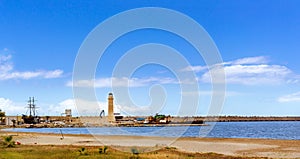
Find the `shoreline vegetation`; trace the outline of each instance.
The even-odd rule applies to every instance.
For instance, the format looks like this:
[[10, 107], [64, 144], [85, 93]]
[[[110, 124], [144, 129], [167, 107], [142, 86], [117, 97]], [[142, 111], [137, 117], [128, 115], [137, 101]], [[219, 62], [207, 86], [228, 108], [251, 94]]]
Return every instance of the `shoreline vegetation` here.
[[57, 158], [61, 158], [68, 159], [79, 158], [99, 159], [97, 158], [110, 159], [144, 159], [171, 158], [178, 158], [183, 159], [187, 158], [189, 159], [193, 158], [202, 159], [214, 159], [218, 158], [227, 159], [265, 159], [265, 157], [251, 157], [233, 156], [229, 156], [220, 154], [212, 153], [193, 153], [183, 152], [179, 151], [172, 147], [167, 147], [151, 152], [144, 153], [140, 153], [136, 148], [130, 148], [132, 152], [128, 152], [120, 151], [110, 147], [106, 147], [106, 152], [102, 152], [102, 147], [92, 146], [84, 146], [86, 147], [78, 146], [56, 146], [52, 145], [40, 146], [35, 145], [30, 147], [24, 146], [23, 145], [15, 148], [6, 148], [0, 149], [1, 158], [5, 159], [18, 158], [50, 158], [48, 159]]
[[215, 159], [219, 158], [226, 159], [265, 159], [265, 157], [251, 157], [233, 156], [229, 156], [220, 154], [212, 153], [194, 153], [182, 152], [172, 148], [173, 147], [166, 147], [162, 149], [151, 152], [145, 153], [139, 153], [136, 149], [132, 148], [132, 152], [125, 152], [121, 151], [108, 147], [107, 146], [108, 152], [101, 154], [99, 149], [101, 148], [93, 146], [84, 147], [76, 146], [56, 146], [50, 145], [52, 146], [35, 146], [29, 147], [21, 146], [17, 148], [13, 148], [8, 149], [8, 148], [1, 150], [1, 155], [2, 153], [4, 159], [7, 158], [22, 158], [25, 156], [29, 158], [63, 158], [67, 159], [80, 158], [99, 158], [112, 159], [116, 158], [121, 159], [125, 158], [132, 159], [143, 159], [143, 158], [147, 159], [168, 158], [178, 158], [183, 159], [188, 158], [188, 159], [192, 158], [203, 159]]
[[[0, 153], [2, 158], [10, 158], [15, 155], [20, 155], [26, 158], [39, 158], [39, 155], [49, 154], [49, 158], [122, 158], [203, 158], [300, 158], [300, 140], [282, 140], [260, 139], [239, 139], [217, 138], [174, 138], [152, 137], [130, 136], [102, 136], [84, 135], [54, 134], [11, 132], [0, 131], [1, 138], [7, 136], [13, 136], [13, 141], [20, 143], [13, 148], [0, 147]], [[99, 151], [104, 151], [104, 147], [108, 149], [106, 154], [100, 154]]]

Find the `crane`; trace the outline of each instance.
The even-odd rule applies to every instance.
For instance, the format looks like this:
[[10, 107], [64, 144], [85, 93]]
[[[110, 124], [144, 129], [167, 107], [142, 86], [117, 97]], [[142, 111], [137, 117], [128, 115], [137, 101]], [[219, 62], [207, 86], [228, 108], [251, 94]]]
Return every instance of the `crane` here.
[[102, 116], [105, 116], [105, 111], [103, 109], [100, 113], [100, 118], [102, 118]]

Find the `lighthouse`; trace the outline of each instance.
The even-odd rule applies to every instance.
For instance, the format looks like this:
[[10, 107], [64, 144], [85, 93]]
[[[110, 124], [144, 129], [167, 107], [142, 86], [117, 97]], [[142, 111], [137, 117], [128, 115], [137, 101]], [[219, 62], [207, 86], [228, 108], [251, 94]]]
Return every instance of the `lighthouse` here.
[[114, 122], [115, 121], [114, 112], [114, 108], [113, 99], [114, 101], [113, 94], [111, 93], [109, 93], [108, 98], [108, 121], [110, 122]]

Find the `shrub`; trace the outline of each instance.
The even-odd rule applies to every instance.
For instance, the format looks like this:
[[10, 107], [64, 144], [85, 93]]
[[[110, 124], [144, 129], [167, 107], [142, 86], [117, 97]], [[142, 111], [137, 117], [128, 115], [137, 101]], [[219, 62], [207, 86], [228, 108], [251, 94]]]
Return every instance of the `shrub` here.
[[103, 148], [101, 146], [99, 149], [99, 154], [102, 154], [103, 152]]
[[15, 146], [15, 142], [13, 140], [13, 136], [9, 135], [11, 136], [7, 136], [3, 137], [3, 141], [2, 144], [7, 147], [14, 147]]
[[136, 148], [132, 148], [131, 150], [132, 154], [137, 155], [139, 154], [139, 152]]
[[105, 146], [104, 146], [103, 150], [105, 154], [106, 152], [108, 148], [109, 147]]
[[107, 146], [103, 146], [105, 147], [100, 147], [99, 150], [99, 154], [106, 154], [106, 152], [108, 148]]
[[167, 150], [174, 150], [178, 148], [174, 147], [168, 147], [168, 146], [164, 148]]
[[87, 152], [86, 152], [84, 147], [83, 147], [77, 151], [81, 152], [80, 153], [80, 155], [87, 155]]

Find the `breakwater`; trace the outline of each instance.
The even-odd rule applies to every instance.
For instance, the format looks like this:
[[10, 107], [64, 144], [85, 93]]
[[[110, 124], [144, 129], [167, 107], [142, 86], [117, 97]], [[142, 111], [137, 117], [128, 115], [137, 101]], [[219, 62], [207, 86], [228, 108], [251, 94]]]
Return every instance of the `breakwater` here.
[[195, 117], [195, 119], [200, 120], [212, 122], [249, 122], [254, 121], [252, 122], [259, 121], [300, 121], [300, 116], [298, 117], [291, 117], [293, 116], [285, 117], [277, 117], [271, 116], [267, 117], [257, 116], [220, 116], [218, 117]]
[[[276, 121], [300, 121], [300, 117], [276, 117], [268, 116], [270, 117], [254, 116], [208, 116], [184, 117], [180, 117], [170, 116], [170, 123], [144, 123], [143, 121], [139, 121], [136, 119], [148, 118], [144, 116], [126, 116], [119, 120], [112, 123], [107, 120], [107, 117], [92, 116], [70, 117], [66, 118], [61, 116], [47, 116], [48, 122], [44, 121], [38, 124], [23, 124], [20, 122], [16, 122], [22, 124], [10, 125], [0, 125], [0, 128], [7, 127], [51, 127], [49, 128], [58, 127], [90, 127], [113, 126], [127, 126], [131, 127], [140, 126], [166, 126], [164, 125], [173, 126], [181, 126], [179, 125], [185, 126], [190, 125], [199, 126], [206, 125], [207, 122], [253, 122]], [[42, 119], [46, 117], [41, 117]]]

